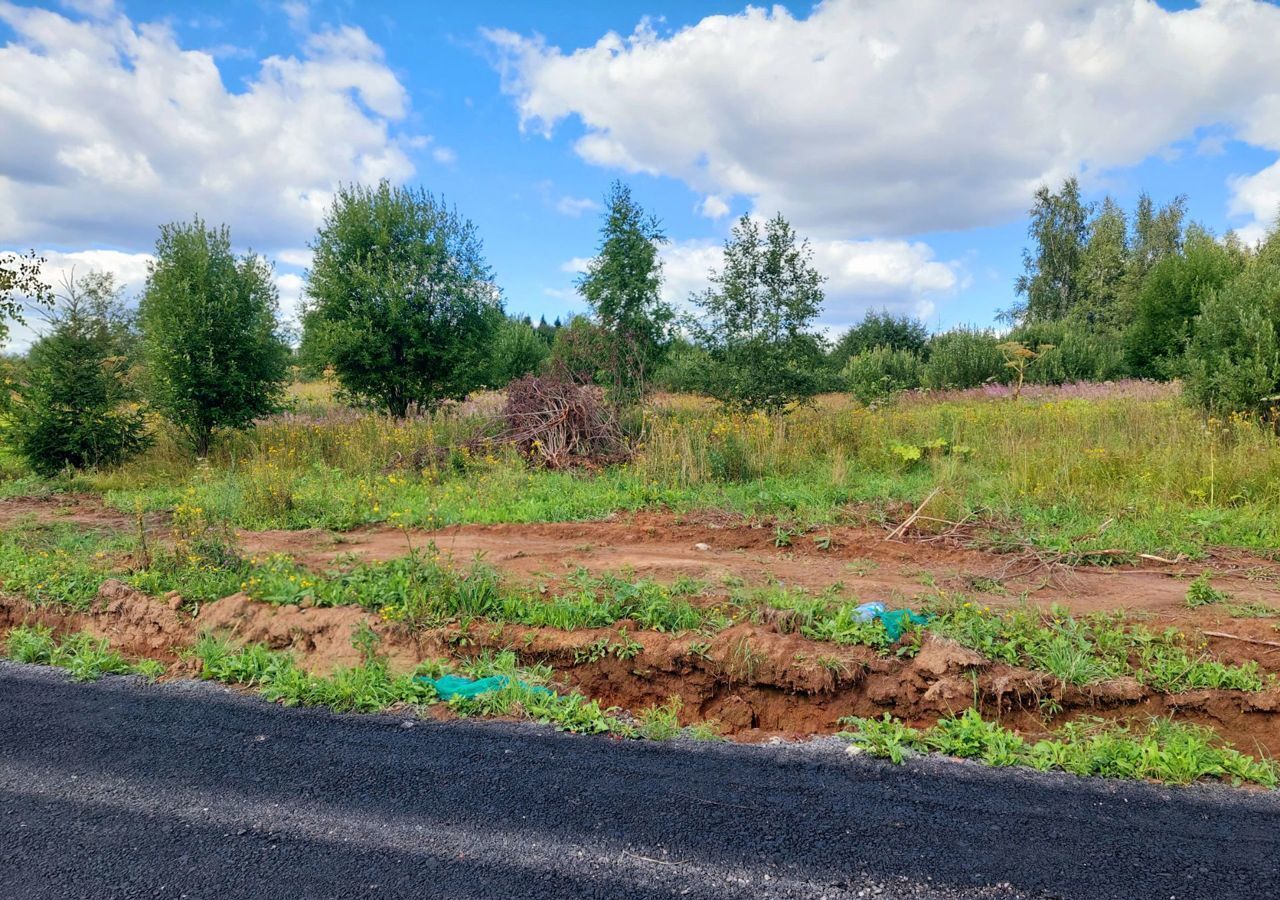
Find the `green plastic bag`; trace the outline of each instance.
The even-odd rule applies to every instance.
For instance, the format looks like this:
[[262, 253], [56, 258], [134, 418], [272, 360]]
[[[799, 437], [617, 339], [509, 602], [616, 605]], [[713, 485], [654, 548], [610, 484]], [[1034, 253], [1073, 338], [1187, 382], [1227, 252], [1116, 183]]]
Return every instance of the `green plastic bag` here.
[[[423, 677], [418, 679], [433, 684], [441, 701], [448, 701], [455, 697], [464, 697], [469, 698], [504, 689], [511, 681], [506, 675], [497, 675], [474, 680], [463, 676], [450, 674], [435, 680]], [[540, 694], [553, 695], [552, 691], [544, 687], [532, 685], [517, 680], [516, 684]]]
[[914, 625], [926, 624], [928, 617], [916, 613], [909, 609], [898, 609], [896, 610], [885, 610], [878, 615], [890, 640], [897, 641], [905, 631]]

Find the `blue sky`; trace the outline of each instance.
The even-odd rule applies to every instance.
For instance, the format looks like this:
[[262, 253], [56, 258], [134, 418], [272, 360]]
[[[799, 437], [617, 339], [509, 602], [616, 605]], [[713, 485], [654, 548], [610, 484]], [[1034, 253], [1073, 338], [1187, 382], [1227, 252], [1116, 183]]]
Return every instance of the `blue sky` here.
[[339, 182], [384, 176], [441, 193], [477, 224], [510, 311], [552, 318], [583, 308], [572, 292], [573, 268], [595, 248], [599, 200], [613, 178], [625, 178], [673, 239], [667, 262], [673, 298], [695, 289], [737, 214], [782, 212], [810, 237], [831, 278], [825, 325], [836, 328], [879, 306], [922, 315], [932, 327], [988, 323], [1012, 300], [1033, 184], [1076, 172], [1093, 199], [1109, 192], [1129, 208], [1144, 188], [1159, 202], [1185, 193], [1192, 217], [1220, 233], [1233, 226], [1256, 239], [1280, 202], [1280, 8], [1264, 2], [1025, 4], [792, 3], [771, 12], [729, 2], [471, 3], [234, 2], [201, 4], [92, 0], [43, 7], [0, 3], [0, 82], [20, 90], [0, 93], [0, 152], [0, 248], [38, 247], [55, 266], [112, 267], [136, 290], [157, 223], [196, 212], [231, 225], [233, 236], [276, 261], [285, 312], [297, 309], [308, 242], [328, 191]]

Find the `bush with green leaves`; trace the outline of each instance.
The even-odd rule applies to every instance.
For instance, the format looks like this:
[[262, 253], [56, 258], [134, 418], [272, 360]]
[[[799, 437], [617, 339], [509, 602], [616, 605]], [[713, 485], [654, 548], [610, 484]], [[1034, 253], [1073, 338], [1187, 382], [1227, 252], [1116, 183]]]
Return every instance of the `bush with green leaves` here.
[[1155, 264], [1146, 275], [1135, 297], [1131, 323], [1123, 336], [1127, 365], [1136, 376], [1151, 378], [1166, 378], [1183, 373], [1185, 364], [1184, 353], [1205, 301], [1234, 279], [1246, 264], [1244, 256], [1202, 229], [1194, 226], [1188, 230], [1182, 253], [1169, 254]]
[[850, 359], [877, 348], [911, 352], [918, 356], [924, 353], [929, 340], [928, 329], [919, 319], [906, 315], [894, 315], [886, 310], [878, 311], [868, 311], [860, 322], [843, 333], [832, 348], [829, 358], [832, 366], [836, 371], [843, 370]]
[[603, 327], [586, 315], [574, 315], [563, 325], [555, 331], [547, 367], [554, 376], [580, 383], [608, 384], [609, 379], [607, 367], [609, 337]]
[[279, 407], [291, 352], [283, 340], [276, 317], [278, 294], [270, 264], [252, 252], [238, 257], [232, 251], [228, 228], [208, 228], [198, 216], [192, 222], [162, 225], [139, 308], [139, 321], [147, 369], [147, 395], [151, 405], [177, 427], [200, 457], [207, 456], [216, 429], [240, 429]]
[[461, 398], [488, 379], [493, 341], [502, 321], [501, 299], [473, 223], [431, 194], [420, 189], [395, 187], [385, 180], [375, 187], [351, 186], [339, 188], [312, 245], [314, 256], [307, 283], [304, 328], [317, 332], [312, 341], [325, 348], [341, 385], [351, 395], [379, 406], [399, 419], [413, 406], [426, 407], [445, 399]]
[[708, 381], [708, 371], [712, 363], [709, 355], [705, 349], [683, 338], [676, 337], [673, 341], [653, 375], [653, 387], [675, 393], [702, 394], [706, 393]]
[[148, 443], [144, 413], [134, 402], [138, 397], [130, 378], [118, 292], [111, 277], [91, 274], [74, 281], [68, 278], [51, 316], [52, 330], [33, 345], [28, 354], [25, 374], [14, 403], [8, 433], [21, 454], [36, 472], [48, 477], [66, 469], [113, 465], [142, 450]]
[[889, 397], [904, 390], [911, 390], [920, 387], [925, 365], [914, 351], [878, 346], [852, 356], [845, 365], [841, 374], [846, 387], [860, 402], [866, 404]]
[[[1269, 414], [1280, 402], [1280, 261], [1262, 256], [1251, 261], [1245, 271], [1204, 299], [1186, 353], [1185, 387], [1189, 397], [1206, 408], [1219, 413], [1242, 412]], [[1272, 240], [1280, 244], [1280, 234]]]
[[801, 240], [780, 213], [762, 226], [745, 214], [735, 225], [724, 249], [724, 269], [710, 274], [711, 287], [693, 298], [702, 311], [701, 317], [688, 323], [713, 362], [707, 391], [729, 407], [778, 413], [813, 396], [820, 388], [825, 359], [823, 340], [812, 326], [823, 305], [822, 277], [813, 265], [813, 252], [807, 241]]
[[1009, 339], [1030, 348], [1039, 348], [1035, 359], [1026, 369], [1025, 380], [1032, 384], [1055, 385], [1087, 381], [1108, 381], [1125, 377], [1128, 373], [1123, 340], [1118, 332], [1096, 329], [1078, 320], [1064, 320], [1022, 326], [1010, 333]]
[[525, 319], [503, 318], [494, 338], [491, 353], [491, 367], [487, 382], [491, 387], [499, 388], [527, 375], [537, 373], [543, 366], [550, 355], [550, 346]]
[[1009, 378], [1009, 370], [1006, 366], [1006, 360], [999, 348], [1001, 341], [992, 331], [963, 327], [935, 335], [929, 342], [927, 360], [921, 372], [921, 382], [924, 387], [933, 390], [974, 388], [990, 382], [1003, 382]]

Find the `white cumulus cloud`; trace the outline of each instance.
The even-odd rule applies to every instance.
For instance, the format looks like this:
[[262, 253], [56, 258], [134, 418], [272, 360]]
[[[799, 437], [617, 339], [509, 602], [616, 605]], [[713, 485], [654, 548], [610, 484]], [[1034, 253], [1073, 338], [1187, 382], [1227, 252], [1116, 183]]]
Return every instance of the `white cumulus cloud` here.
[[708, 218], [717, 219], [724, 217], [730, 212], [730, 207], [724, 199], [715, 195], [709, 195], [702, 200], [696, 207], [696, 211], [700, 214]]
[[140, 250], [152, 245], [158, 224], [200, 213], [209, 223], [229, 223], [236, 243], [266, 249], [297, 246], [308, 238], [338, 182], [405, 179], [414, 169], [403, 148], [412, 138], [395, 133], [408, 111], [408, 93], [383, 59], [382, 50], [359, 28], [343, 27], [306, 34], [298, 55], [263, 58], [255, 75], [234, 89], [227, 87], [211, 53], [184, 48], [165, 24], [133, 22], [107, 3], [77, 4], [95, 10], [95, 18], [75, 19], [45, 10], [0, 2], [0, 23], [13, 33], [0, 55], [0, 246], [114, 246]]
[[[564, 120], [575, 117], [584, 129], [575, 151], [592, 164], [677, 177], [707, 197], [747, 197], [760, 214], [780, 210], [811, 234], [836, 237], [902, 235], [991, 224], [1024, 209], [1035, 186], [1075, 172], [1100, 172], [1137, 163], [1214, 124], [1242, 140], [1280, 152], [1280, 7], [1258, 0], [1209, 0], [1192, 9], [1169, 12], [1150, 0], [1096, 0], [1084, 3], [927, 0], [826, 0], [801, 19], [779, 6], [711, 17], [665, 35], [644, 21], [630, 35], [606, 34], [591, 46], [565, 51], [540, 38], [499, 30], [485, 32], [498, 51], [505, 89], [514, 96], [524, 128], [549, 134]], [[1237, 185], [1240, 210], [1270, 219], [1275, 210], [1254, 209], [1271, 194], [1247, 179]]]
[[[935, 311], [937, 302], [950, 296], [960, 285], [963, 274], [959, 263], [935, 260], [933, 250], [923, 243], [898, 240], [818, 240], [811, 242], [814, 266], [825, 276], [825, 304], [818, 321], [829, 327], [845, 327], [859, 320], [869, 309], [885, 309], [926, 319]], [[706, 241], [684, 241], [663, 247], [664, 295], [668, 301], [686, 308], [691, 294], [701, 292], [709, 285], [708, 272], [723, 268], [723, 245]]]
[[585, 213], [597, 210], [601, 207], [597, 202], [588, 198], [578, 198], [570, 196], [562, 196], [555, 202], [555, 209], [560, 214], [575, 218], [579, 217]]

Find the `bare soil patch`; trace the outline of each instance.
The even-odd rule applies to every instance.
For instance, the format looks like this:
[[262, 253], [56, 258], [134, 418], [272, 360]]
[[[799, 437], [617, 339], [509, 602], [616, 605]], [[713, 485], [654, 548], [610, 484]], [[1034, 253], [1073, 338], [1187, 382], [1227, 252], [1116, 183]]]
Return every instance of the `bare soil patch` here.
[[[1076, 614], [1118, 610], [1183, 620], [1188, 580], [1208, 570], [1216, 587], [1242, 603], [1256, 602], [1280, 607], [1280, 564], [1224, 548], [1205, 561], [1076, 567], [1040, 563], [1013, 555], [912, 540], [887, 540], [884, 529], [837, 527], [820, 532], [830, 547], [820, 550], [810, 534], [793, 537], [791, 546], [777, 547], [773, 528], [734, 516], [709, 514], [686, 516], [647, 512], [588, 522], [459, 526], [433, 531], [372, 527], [337, 533], [317, 529], [238, 532], [242, 550], [252, 555], [287, 554], [307, 566], [322, 570], [344, 557], [383, 561], [432, 544], [461, 564], [479, 556], [513, 578], [556, 580], [581, 567], [595, 574], [625, 572], [666, 582], [685, 576], [718, 585], [730, 580], [756, 586], [776, 584], [819, 592], [839, 583], [850, 594], [900, 605], [940, 589], [963, 593], [991, 606], [1008, 607], [1025, 601], [1044, 608], [1057, 604]], [[136, 519], [106, 507], [92, 494], [0, 499], [0, 528], [26, 521], [68, 522], [91, 528], [137, 531]], [[165, 528], [163, 516], [149, 516], [146, 523], [149, 532], [162, 539]]]

